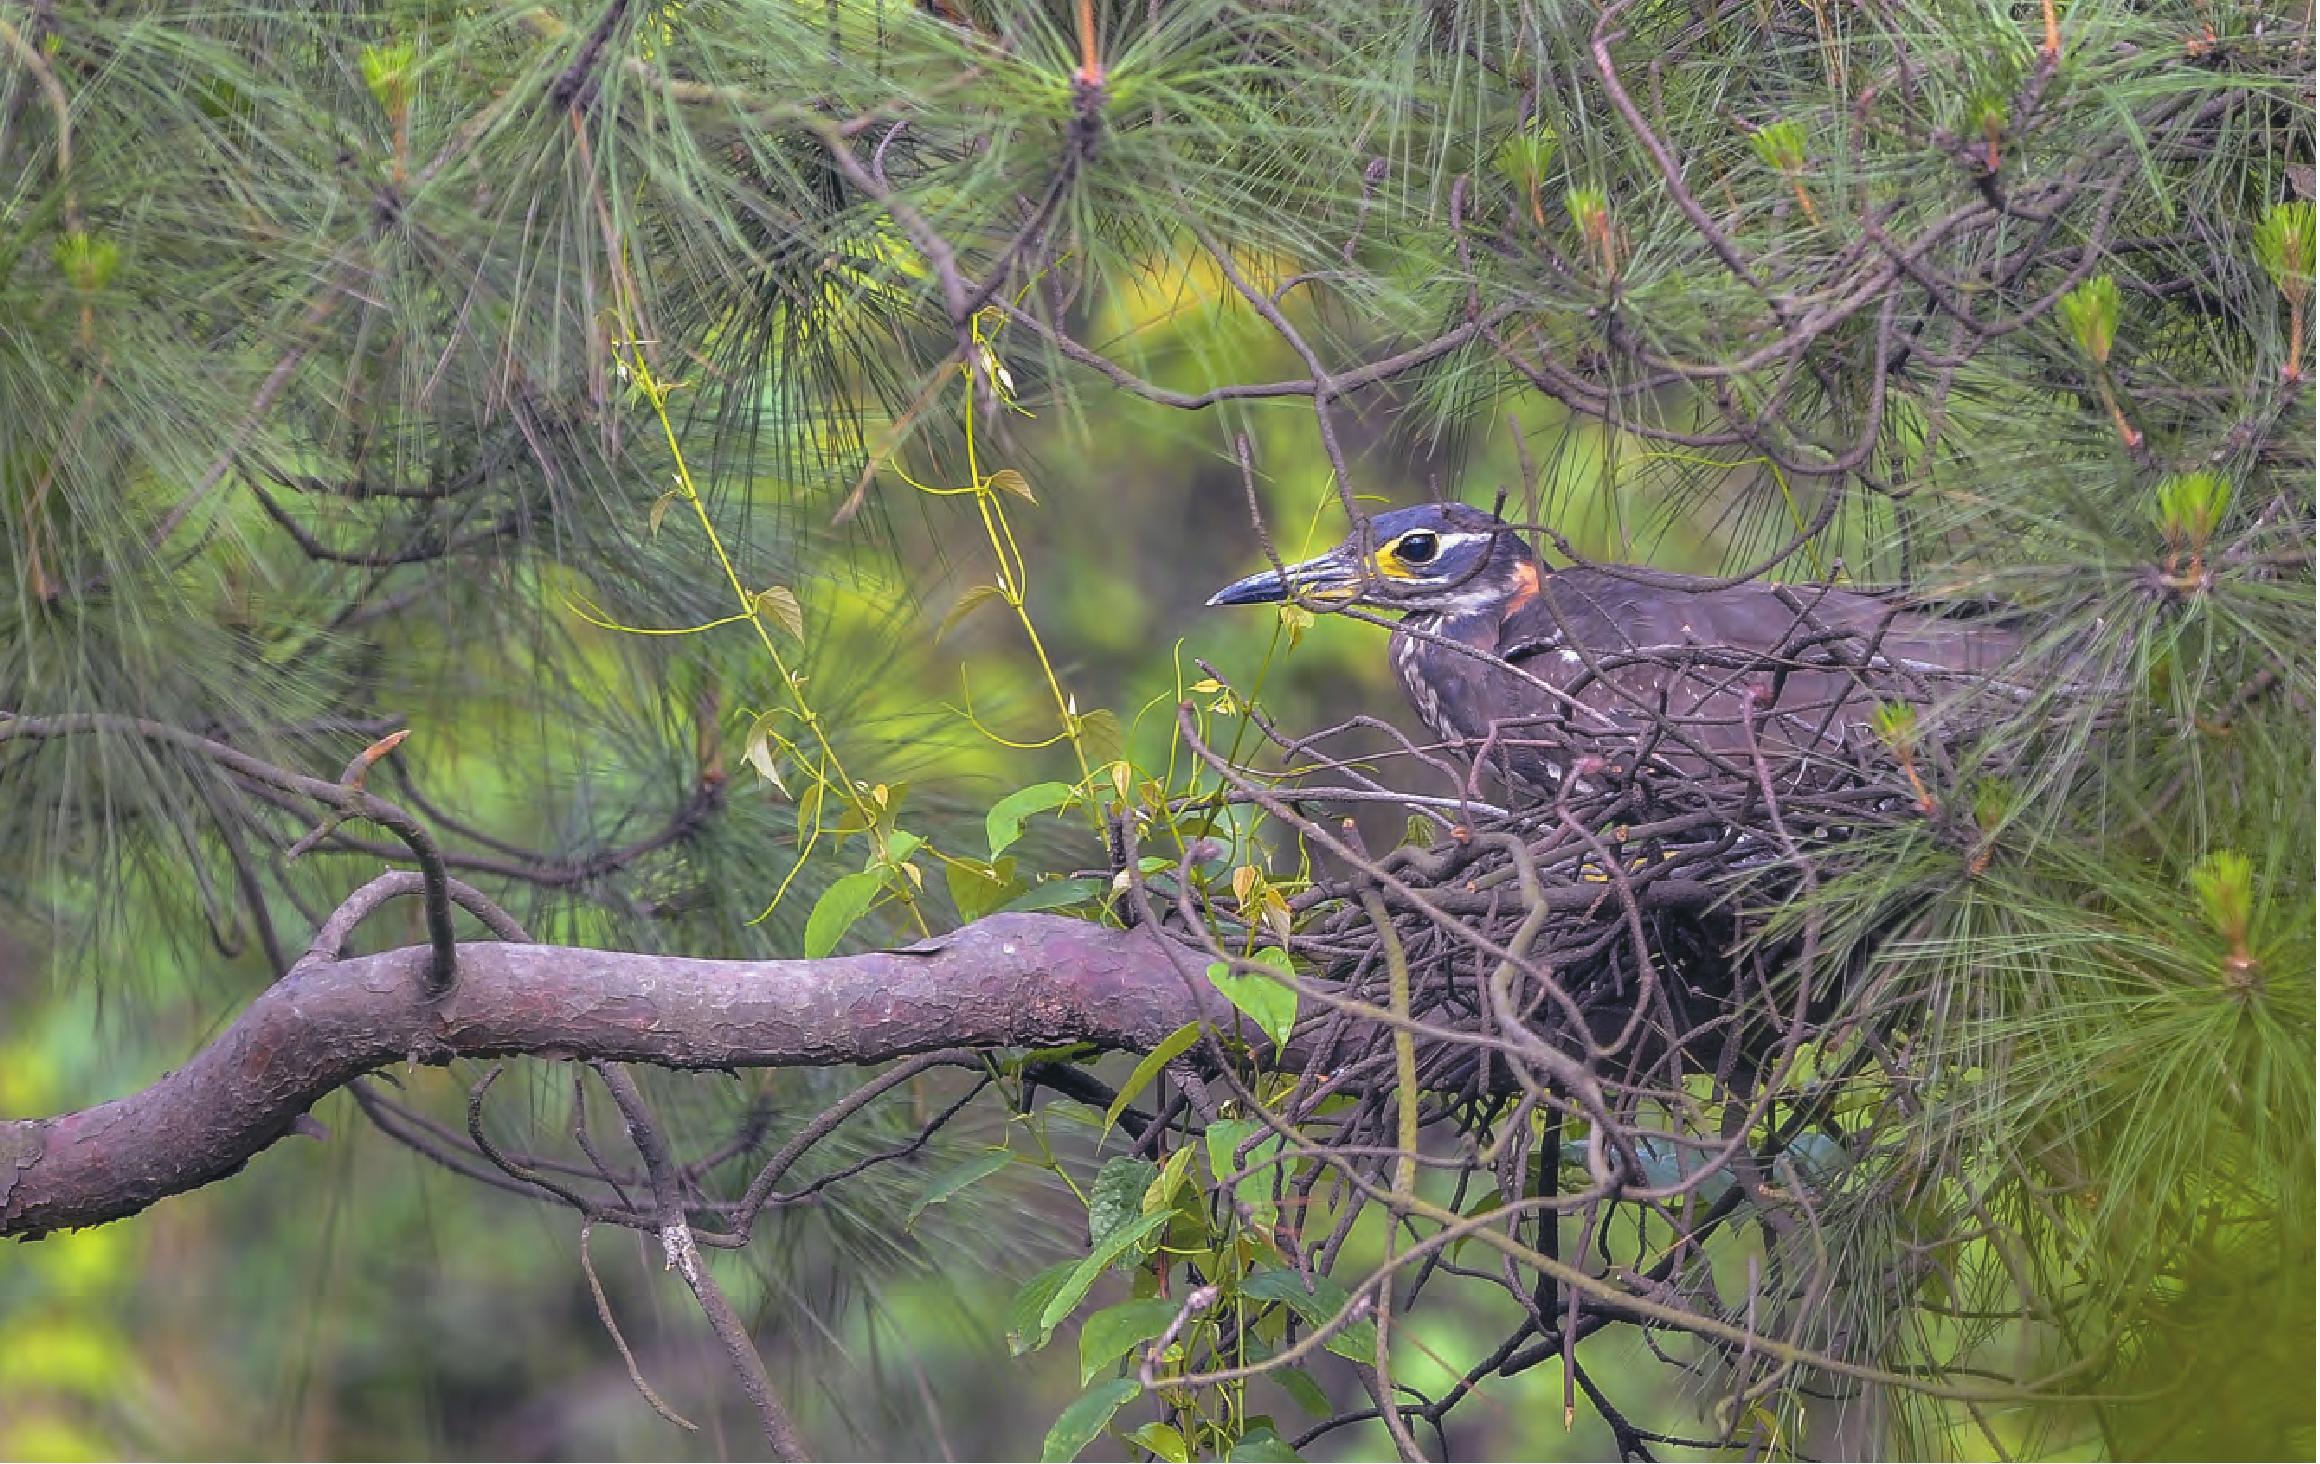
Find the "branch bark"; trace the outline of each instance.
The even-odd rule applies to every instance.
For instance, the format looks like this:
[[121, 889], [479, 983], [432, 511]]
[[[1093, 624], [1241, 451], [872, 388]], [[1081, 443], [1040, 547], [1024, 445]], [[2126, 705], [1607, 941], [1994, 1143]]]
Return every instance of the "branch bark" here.
[[810, 960], [722, 961], [553, 946], [481, 943], [459, 949], [459, 981], [446, 995], [429, 996], [427, 947], [303, 965], [258, 996], [230, 1028], [181, 1067], [137, 1094], [50, 1119], [0, 1120], [0, 1237], [35, 1238], [54, 1230], [103, 1224], [230, 1175], [286, 1134], [316, 1101], [364, 1074], [397, 1061], [440, 1065], [456, 1058], [518, 1055], [642, 1062], [687, 1069], [868, 1064], [947, 1047], [1041, 1047], [1083, 1042], [1146, 1051], [1193, 1018], [1229, 1020], [1231, 1010], [1203, 983], [1185, 979], [1197, 959], [1150, 930], [1119, 931], [1049, 914], [1004, 914], [900, 950]]

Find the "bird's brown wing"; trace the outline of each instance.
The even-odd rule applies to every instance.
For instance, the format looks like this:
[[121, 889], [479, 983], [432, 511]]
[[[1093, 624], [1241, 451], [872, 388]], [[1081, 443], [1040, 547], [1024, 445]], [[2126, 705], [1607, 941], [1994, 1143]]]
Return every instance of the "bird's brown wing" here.
[[1869, 710], [1878, 699], [1934, 702], [2004, 667], [2019, 649], [2019, 635], [2006, 627], [1921, 614], [1879, 597], [1807, 586], [1646, 583], [1611, 571], [1580, 568], [1549, 575], [1539, 596], [1506, 617], [1498, 651], [1515, 671], [1499, 673], [1500, 685], [1480, 688], [1514, 713], [1559, 732], [1573, 753], [1591, 752], [1614, 760], [1646, 754], [1680, 771], [1748, 773], [1756, 753], [1786, 763], [1843, 751], [1867, 737]]

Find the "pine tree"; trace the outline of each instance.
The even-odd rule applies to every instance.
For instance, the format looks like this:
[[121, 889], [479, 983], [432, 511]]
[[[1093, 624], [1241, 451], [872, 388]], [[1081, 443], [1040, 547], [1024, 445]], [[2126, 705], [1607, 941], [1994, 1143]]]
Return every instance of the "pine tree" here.
[[[479, 927], [553, 943], [571, 984], [692, 980], [680, 958], [814, 958], [914, 942], [988, 984], [930, 996], [885, 957], [819, 967], [917, 1000], [839, 1040], [542, 1026], [420, 1056], [538, 1055], [438, 1092], [356, 1083], [365, 1122], [554, 1216], [662, 1237], [780, 1453], [801, 1443], [700, 1246], [748, 1246], [774, 1291], [828, 1269], [874, 1276], [1003, 1171], [1088, 1210], [1088, 1237], [985, 1328], [1031, 1351], [1076, 1318], [1088, 1389], [1045, 1436], [1066, 1457], [1109, 1429], [1156, 1456], [1273, 1456], [1347, 1428], [1362, 1449], [1456, 1453], [1469, 1397], [1518, 1400], [1486, 1446], [1541, 1454], [1581, 1410], [1617, 1450], [2281, 1456], [2308, 1450], [2313, 1224], [2312, 17], [2248, 2], [2013, 5], [1092, 0], [180, 6], [44, 0], [0, 8], [0, 886], [51, 955], [54, 1001], [94, 990], [131, 1030], [190, 998], [215, 1025], [335, 973], [407, 972], [412, 1002], [514, 989]], [[1108, 487], [1038, 462], [1095, 445], [1138, 412], [1181, 416], [1247, 497], [1245, 545], [1169, 541], [1205, 589], [1321, 516], [1419, 496], [1379, 464], [1405, 454], [1524, 525], [1543, 551], [1877, 587], [2022, 631], [1999, 705], [1879, 708], [1877, 762], [1842, 803], [1736, 783], [1522, 813], [1254, 681], [1138, 670], [1117, 715], [1075, 689], [1098, 632], [1044, 615], [1036, 575], [1120, 572]], [[233, 1169], [320, 1092], [228, 1139], [187, 1114], [188, 1177], [46, 1210], [60, 1128], [0, 1123], [0, 1232], [116, 1217]], [[1004, 622], [1018, 674], [997, 720], [924, 647], [969, 618]], [[1584, 1020], [1661, 991], [1715, 996], [1728, 1018], [1589, 1056]], [[914, 521], [989, 580], [949, 608], [914, 599]], [[864, 1077], [728, 1083], [612, 1065], [729, 1066], [893, 1062]], [[1380, 855], [1318, 786], [1401, 805], [1413, 836]], [[1002, 979], [1064, 999], [1120, 972], [1130, 999], [1029, 1018]], [[1045, 1234], [988, 1237], [1004, 1209], [943, 1233], [1025, 1256]], [[411, 894], [367, 930], [402, 955], [340, 960], [355, 923]], [[1442, 1377], [1432, 1327], [1492, 1333]], [[1010, 973], [1024, 930], [1065, 953]], [[1272, 633], [1285, 656], [1313, 623], [1289, 605]], [[1298, 1424], [1242, 1368], [1318, 1411]], [[1461, 474], [1512, 451], [1519, 482]]]

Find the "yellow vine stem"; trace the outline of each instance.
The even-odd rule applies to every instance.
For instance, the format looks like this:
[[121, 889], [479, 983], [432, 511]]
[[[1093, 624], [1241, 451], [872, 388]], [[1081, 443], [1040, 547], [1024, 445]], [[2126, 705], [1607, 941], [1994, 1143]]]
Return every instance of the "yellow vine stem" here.
[[[834, 787], [867, 829], [876, 827], [878, 817], [846, 770], [815, 709], [803, 693], [801, 677], [782, 654], [758, 610], [757, 599], [746, 588], [696, 486], [666, 406], [668, 389], [652, 372], [641, 342], [629, 334], [626, 340], [629, 374], [653, 409], [672, 454], [680, 495], [689, 504], [741, 610], [737, 616], [692, 629], [699, 630], [745, 618], [754, 630], [800, 722], [813, 732], [823, 766], [814, 769], [817, 782], [826, 789]], [[762, 922], [777, 908], [824, 833], [820, 806], [817, 802], [812, 828], [767, 906], [751, 923]], [[929, 931], [921, 910], [901, 880], [894, 884], [922, 933]]]
[[[814, 804], [812, 827], [802, 834], [797, 855], [766, 906], [750, 923], [761, 923], [777, 909], [823, 837], [826, 791], [832, 787], [867, 832], [876, 828], [879, 819], [863, 789], [849, 776], [818, 715], [802, 691], [802, 679], [781, 654], [765, 624], [759, 599], [746, 589], [697, 489], [665, 403], [672, 386], [661, 382], [652, 370], [643, 333], [635, 326], [637, 293], [622, 240], [595, 180], [586, 131], [578, 111], [570, 118], [575, 141], [587, 170], [613, 280], [613, 314], [618, 332], [614, 350], [626, 349], [627, 360], [619, 365], [651, 405], [671, 452], [680, 495], [687, 501], [715, 555], [738, 605], [738, 615], [670, 632], [635, 633], [696, 633], [746, 618], [753, 627], [800, 722], [815, 735], [820, 762], [812, 768], [816, 788], [824, 793]], [[930, 930], [906, 878], [895, 878], [893, 885], [922, 934]], [[769, 733], [769, 742], [777, 740], [804, 765], [806, 756], [794, 741]], [[872, 860], [884, 858], [884, 851], [873, 846]]]
[[[978, 315], [972, 327], [976, 358], [959, 363], [964, 383], [962, 414], [968, 481], [960, 487], [940, 487], [919, 482], [897, 468], [897, 475], [918, 492], [940, 497], [972, 496], [994, 557], [997, 583], [993, 588], [1014, 614], [1035, 657], [1058, 714], [1063, 736], [1071, 745], [1083, 782], [1092, 784], [1095, 770], [1089, 762], [1083, 739], [1084, 720], [1073, 698], [1064, 688], [1027, 607], [1028, 566], [1014, 534], [997, 484], [1000, 475], [983, 472], [977, 438], [977, 372], [983, 373], [998, 401], [1016, 410], [1005, 374], [984, 333], [985, 315]], [[993, 740], [1012, 747], [1046, 746], [1058, 738], [1030, 744], [1001, 738], [977, 723], [977, 728]], [[1092, 820], [1101, 821], [1091, 798], [1089, 809]]]

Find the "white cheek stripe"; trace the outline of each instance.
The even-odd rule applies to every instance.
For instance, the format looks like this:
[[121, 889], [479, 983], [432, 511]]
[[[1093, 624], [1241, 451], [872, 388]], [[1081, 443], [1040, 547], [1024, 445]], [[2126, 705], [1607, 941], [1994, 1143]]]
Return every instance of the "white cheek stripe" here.
[[1499, 597], [1493, 589], [1479, 589], [1433, 601], [1438, 613], [1454, 619], [1463, 618], [1491, 608], [1497, 604]]

